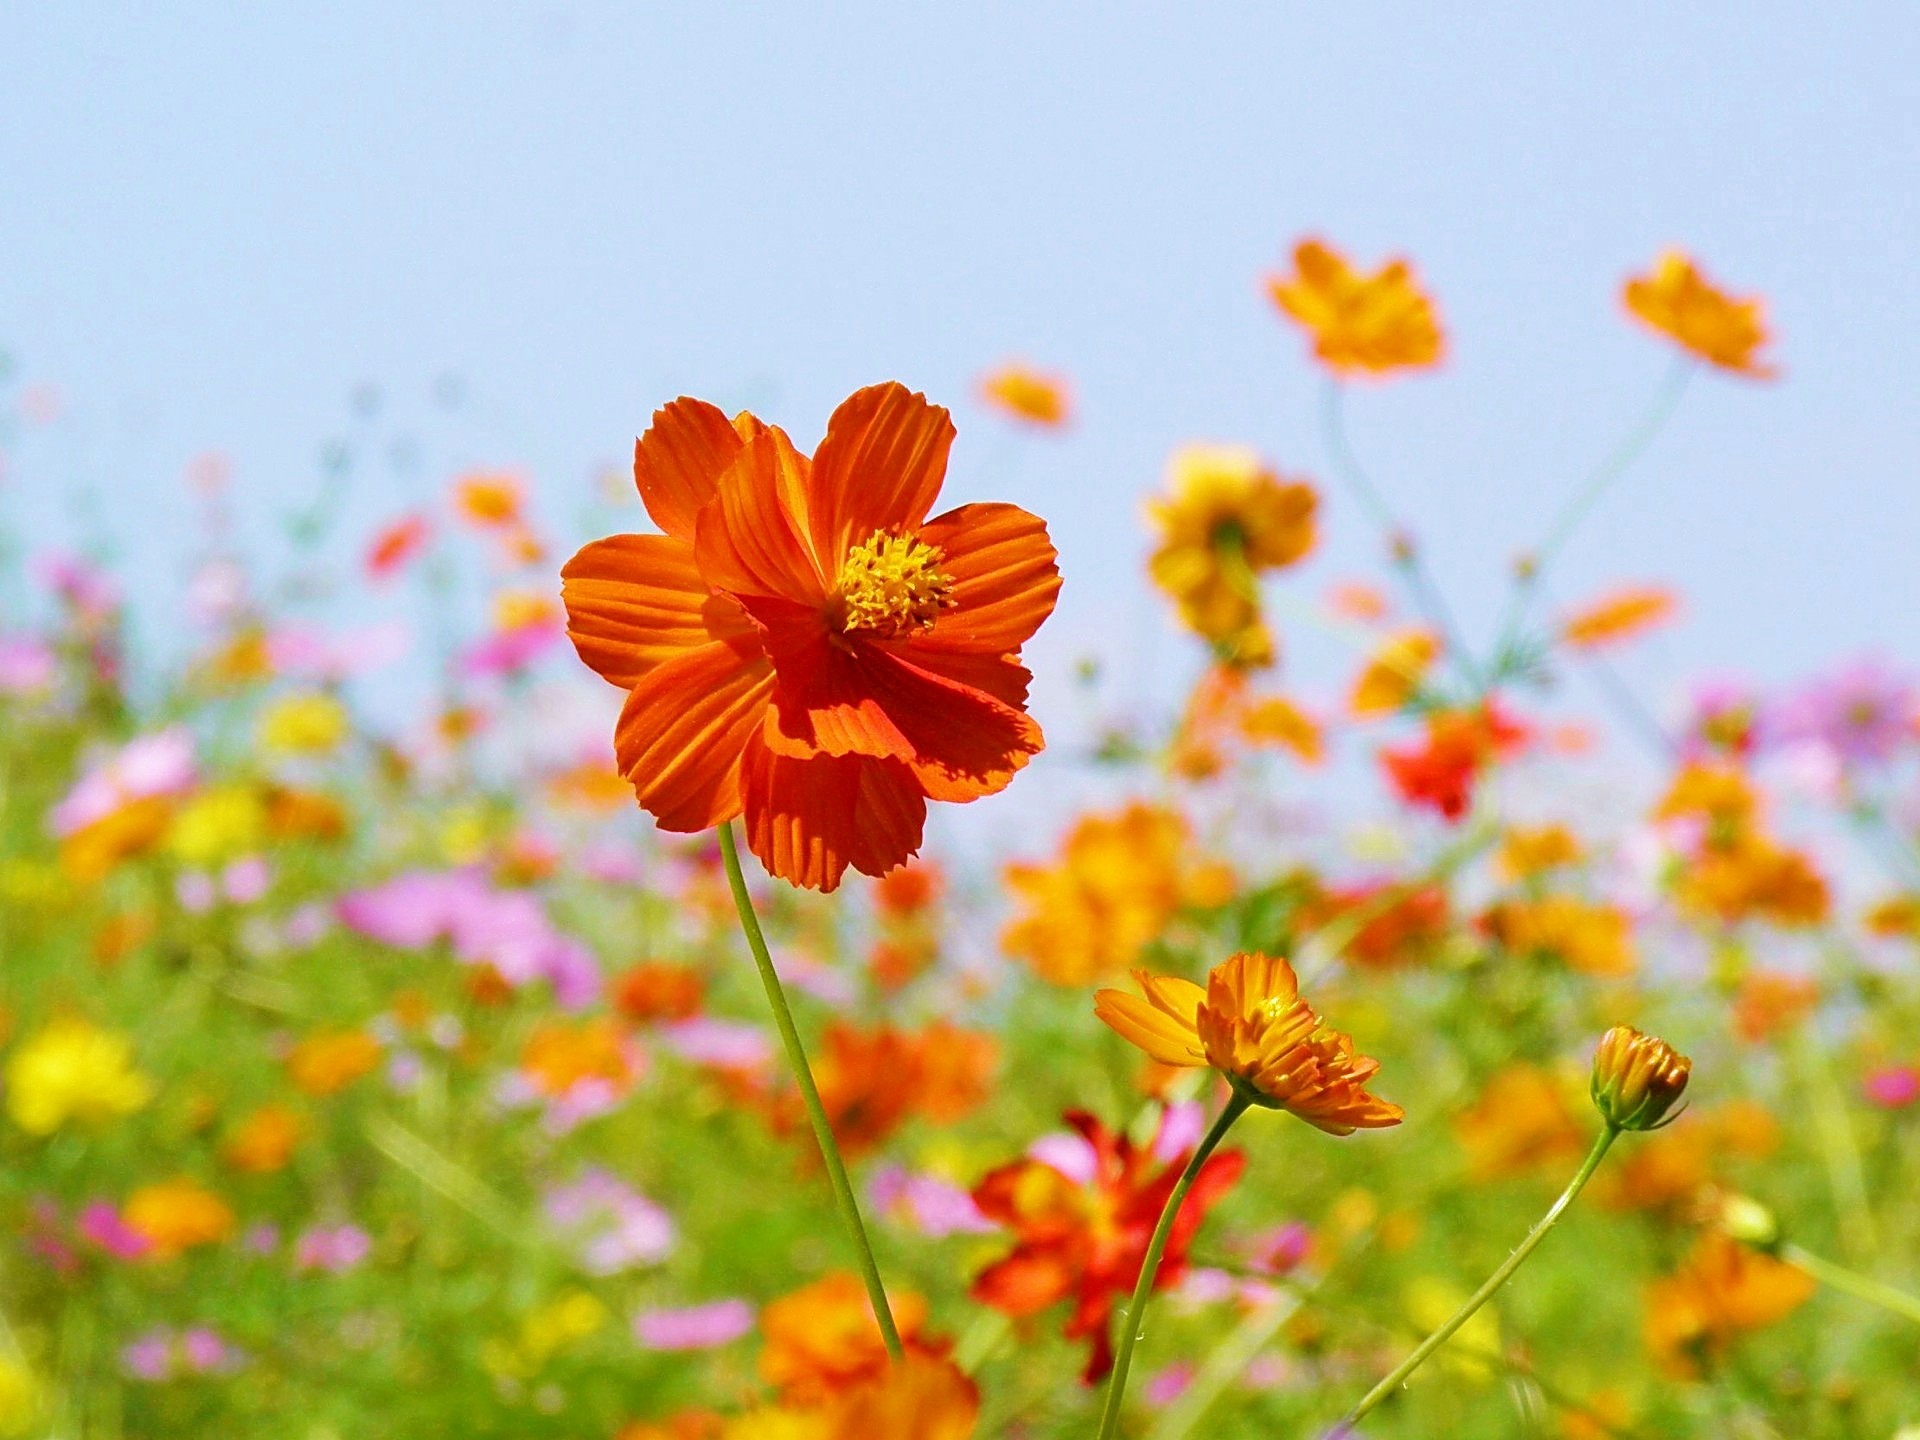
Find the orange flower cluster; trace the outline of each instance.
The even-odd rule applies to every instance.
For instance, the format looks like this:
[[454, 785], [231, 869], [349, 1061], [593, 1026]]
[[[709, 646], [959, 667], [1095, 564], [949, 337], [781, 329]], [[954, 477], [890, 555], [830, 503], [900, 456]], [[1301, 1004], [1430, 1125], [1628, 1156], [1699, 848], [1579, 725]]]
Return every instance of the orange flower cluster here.
[[[1139, 1278], [1150, 1236], [1193, 1149], [1162, 1156], [1160, 1143], [1142, 1147], [1081, 1111], [1064, 1117], [1084, 1143], [1084, 1163], [1024, 1158], [990, 1171], [973, 1190], [973, 1201], [985, 1217], [1013, 1230], [1018, 1240], [1012, 1252], [980, 1273], [970, 1290], [974, 1298], [1019, 1320], [1071, 1299], [1074, 1308], [1063, 1333], [1070, 1339], [1091, 1342], [1084, 1380], [1091, 1385], [1112, 1368], [1111, 1318], [1116, 1302], [1129, 1295]], [[1187, 1251], [1205, 1216], [1240, 1177], [1245, 1158], [1238, 1150], [1214, 1153], [1201, 1168], [1173, 1224], [1154, 1290], [1173, 1287], [1184, 1273]]]
[[1337, 375], [1385, 375], [1397, 370], [1432, 367], [1444, 357], [1444, 339], [1432, 302], [1421, 289], [1407, 261], [1395, 258], [1370, 275], [1355, 269], [1346, 258], [1319, 239], [1302, 240], [1293, 251], [1294, 272], [1269, 278], [1267, 291], [1275, 304], [1311, 336], [1315, 358]]
[[744, 414], [731, 423], [717, 407], [685, 397], [662, 409], [636, 445], [634, 475], [642, 501], [663, 535], [621, 535], [588, 544], [562, 570], [570, 634], [584, 662], [628, 695], [614, 738], [621, 769], [663, 830], [697, 832], [744, 815], [748, 845], [773, 874], [806, 888], [834, 890], [848, 866], [878, 876], [918, 851], [928, 800], [967, 801], [999, 791], [1044, 743], [1024, 708], [1029, 676], [1017, 652], [1052, 610], [1059, 583], [1053, 549], [1039, 519], [1009, 504], [973, 504], [927, 519], [943, 481], [954, 431], [946, 411], [895, 383], [859, 390], [836, 410], [813, 458], [801, 454], [782, 431]]
[[1705, 1232], [1674, 1274], [1655, 1280], [1646, 1290], [1644, 1336], [1648, 1347], [1664, 1371], [1682, 1377], [1697, 1375], [1702, 1365], [1723, 1355], [1738, 1336], [1784, 1319], [1813, 1295], [1816, 1281], [1798, 1268], [1748, 1248], [1718, 1231]]
[[1554, 960], [1575, 971], [1599, 977], [1616, 978], [1633, 973], [1637, 960], [1629, 917], [1616, 907], [1563, 892], [1499, 901], [1483, 913], [1479, 924], [1490, 937], [1513, 954]]
[[1804, 928], [1822, 923], [1831, 911], [1827, 883], [1803, 854], [1777, 844], [1760, 825], [1758, 798], [1744, 775], [1730, 765], [1700, 763], [1683, 768], [1655, 812], [1656, 820], [1675, 822], [1686, 844], [1672, 884], [1681, 909], [1701, 919], [1729, 926], [1757, 918], [1785, 928]]
[[1670, 249], [1659, 258], [1652, 272], [1626, 281], [1621, 298], [1630, 314], [1696, 356], [1720, 368], [1756, 379], [1774, 378], [1778, 369], [1760, 359], [1757, 352], [1769, 339], [1760, 299], [1737, 299], [1714, 287], [1684, 252]]
[[1212, 969], [1205, 989], [1183, 978], [1133, 973], [1145, 998], [1106, 988], [1095, 994], [1095, 1013], [1103, 1022], [1163, 1065], [1212, 1068], [1228, 1079], [1240, 1096], [1263, 1107], [1284, 1110], [1333, 1136], [1400, 1124], [1404, 1111], [1371, 1095], [1364, 1087], [1379, 1068], [1378, 1061], [1356, 1054], [1351, 1037], [1328, 1028], [1299, 993], [1295, 972], [1284, 958], [1240, 952]]

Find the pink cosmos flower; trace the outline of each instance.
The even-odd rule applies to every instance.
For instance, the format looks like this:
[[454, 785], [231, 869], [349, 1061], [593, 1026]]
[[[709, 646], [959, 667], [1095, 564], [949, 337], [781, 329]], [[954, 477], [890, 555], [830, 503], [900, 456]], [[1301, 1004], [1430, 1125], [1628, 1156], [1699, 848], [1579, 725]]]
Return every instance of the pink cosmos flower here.
[[750, 1332], [755, 1324], [754, 1309], [744, 1300], [730, 1299], [695, 1307], [653, 1309], [635, 1314], [632, 1324], [635, 1339], [643, 1348], [660, 1351], [685, 1351], [717, 1348], [734, 1342]]

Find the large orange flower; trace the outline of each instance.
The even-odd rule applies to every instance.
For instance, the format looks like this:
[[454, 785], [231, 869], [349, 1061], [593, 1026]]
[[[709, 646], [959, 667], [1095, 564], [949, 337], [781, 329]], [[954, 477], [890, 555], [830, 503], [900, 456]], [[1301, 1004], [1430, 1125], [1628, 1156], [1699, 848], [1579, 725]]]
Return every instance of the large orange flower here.
[[831, 891], [849, 866], [878, 876], [918, 850], [928, 800], [966, 801], [999, 791], [1044, 743], [1040, 729], [1023, 711], [1030, 676], [1017, 651], [1051, 612], [1060, 582], [1043, 522], [1011, 504], [970, 504], [927, 519], [943, 480], [954, 431], [946, 411], [894, 382], [857, 391], [836, 410], [811, 460], [779, 428], [684, 397], [661, 409], [636, 447], [635, 478], [644, 505], [664, 535], [618, 535], [586, 545], [562, 571], [570, 634], [584, 662], [629, 694], [614, 736], [621, 770], [664, 830], [698, 832], [744, 814], [748, 844], [771, 872], [797, 885]]

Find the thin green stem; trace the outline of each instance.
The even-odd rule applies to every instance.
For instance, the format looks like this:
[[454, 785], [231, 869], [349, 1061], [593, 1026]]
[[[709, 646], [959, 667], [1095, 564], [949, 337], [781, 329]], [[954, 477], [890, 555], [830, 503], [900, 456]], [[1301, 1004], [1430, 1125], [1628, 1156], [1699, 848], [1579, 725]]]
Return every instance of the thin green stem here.
[[1347, 1414], [1334, 1433], [1341, 1436], [1350, 1435], [1359, 1422], [1439, 1349], [1499, 1290], [1540, 1243], [1582, 1191], [1621, 1132], [1610, 1125], [1602, 1131], [1588, 1155], [1564, 1191], [1516, 1249], [1443, 1325], [1433, 1332]]
[[731, 822], [723, 822], [717, 831], [727, 878], [748, 946], [752, 953], [820, 1151], [843, 1223], [854, 1246], [860, 1271], [889, 1355], [896, 1361], [903, 1357], [903, 1349], [860, 1211], [781, 982], [771, 958], [742, 871]]
[[1116, 1434], [1133, 1352], [1140, 1334], [1153, 1286], [1174, 1222], [1192, 1184], [1229, 1129], [1252, 1103], [1236, 1090], [1200, 1144], [1171, 1193], [1151, 1237], [1124, 1320], [1109, 1381], [1098, 1439], [1111, 1440]]
[[1787, 1243], [1780, 1248], [1780, 1258], [1800, 1269], [1821, 1283], [1916, 1323], [1920, 1323], [1920, 1299], [1869, 1277], [1813, 1254], [1793, 1243]]
[[1809, 1094], [1814, 1134], [1824, 1164], [1837, 1215], [1842, 1246], [1848, 1260], [1858, 1264], [1878, 1250], [1878, 1235], [1865, 1175], [1865, 1159], [1847, 1109], [1846, 1100], [1820, 1039], [1803, 1028], [1793, 1039], [1788, 1051]]

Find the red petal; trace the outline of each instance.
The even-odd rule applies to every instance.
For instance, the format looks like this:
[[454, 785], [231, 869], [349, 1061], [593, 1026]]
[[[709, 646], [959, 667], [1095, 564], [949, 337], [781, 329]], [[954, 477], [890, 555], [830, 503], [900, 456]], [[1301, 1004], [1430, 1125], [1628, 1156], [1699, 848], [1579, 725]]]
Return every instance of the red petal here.
[[994, 653], [1015, 652], [1052, 613], [1060, 586], [1055, 552], [1043, 521], [1015, 505], [993, 503], [965, 505], [920, 525], [918, 537], [945, 552], [941, 568], [953, 581], [954, 608], [941, 614], [932, 629], [914, 636], [917, 648]]
[[654, 666], [686, 650], [715, 640], [747, 636], [753, 627], [734, 601], [711, 592], [695, 567], [693, 545], [669, 536], [617, 535], [585, 545], [562, 569], [562, 594], [568, 616], [568, 631], [583, 661], [599, 675], [623, 689], [630, 689]]
[[894, 381], [857, 391], [837, 408], [815, 453], [810, 490], [812, 548], [831, 574], [836, 572], [849, 546], [868, 538], [874, 530], [896, 532], [917, 526], [931, 507], [942, 484], [955, 431], [947, 411]]
[[1016, 1319], [1032, 1315], [1064, 1299], [1073, 1292], [1075, 1277], [1063, 1254], [1022, 1247], [980, 1273], [970, 1288], [970, 1297]]
[[615, 747], [622, 774], [633, 784], [640, 803], [665, 830], [690, 833], [711, 828], [741, 812], [740, 763], [743, 749], [761, 727], [772, 684], [772, 670], [758, 650], [716, 641], [682, 653], [652, 668], [631, 690], [615, 731]]
[[748, 743], [742, 766], [742, 784], [748, 845], [769, 872], [795, 885], [825, 892], [836, 889], [848, 865], [874, 877], [898, 866], [918, 850], [925, 819], [925, 800], [909, 769], [901, 762], [858, 756], [818, 756], [803, 758], [773, 753], [756, 733]]
[[826, 587], [805, 538], [805, 501], [809, 462], [776, 427], [759, 428], [718, 481], [714, 503], [702, 510], [697, 527], [696, 552], [701, 573], [713, 588], [745, 596], [777, 596], [818, 605], [824, 602]]
[[683, 397], [656, 411], [649, 429], [636, 441], [634, 467], [636, 485], [650, 517], [666, 534], [691, 541], [699, 511], [714, 495], [716, 481], [740, 452], [743, 441], [722, 411], [707, 402]]

